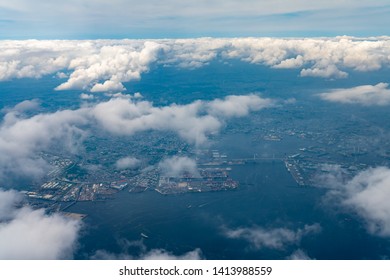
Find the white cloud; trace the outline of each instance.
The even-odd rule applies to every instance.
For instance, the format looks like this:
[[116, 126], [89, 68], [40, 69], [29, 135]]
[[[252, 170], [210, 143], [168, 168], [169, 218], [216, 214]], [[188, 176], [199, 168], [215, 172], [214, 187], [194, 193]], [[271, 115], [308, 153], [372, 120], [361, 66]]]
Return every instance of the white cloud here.
[[[90, 51], [86, 44], [77, 46], [78, 45], [68, 41], [45, 41], [27, 40], [25, 41], [2, 41], [0, 48], [0, 80], [6, 80], [14, 78], [39, 78], [45, 75], [56, 73], [61, 70], [67, 68], [71, 59], [86, 53]], [[75, 50], [78, 46], [80, 51]]]
[[97, 83], [92, 87], [90, 91], [93, 92], [112, 92], [112, 91], [116, 92], [120, 91], [119, 92], [126, 90], [125, 89], [121, 82], [117, 81], [108, 80], [103, 83]]
[[145, 101], [135, 102], [129, 99], [117, 98], [109, 101], [98, 104], [93, 108], [91, 113], [100, 125], [109, 132], [120, 135], [131, 135], [138, 132], [151, 130], [174, 131], [187, 141], [199, 145], [205, 143], [207, 139], [207, 135], [218, 132], [221, 126], [221, 122], [215, 116], [200, 114], [204, 103], [197, 101], [187, 105], [173, 105], [162, 107], [155, 107], [149, 102]]
[[327, 78], [331, 77], [336, 78], [346, 78], [348, 75], [348, 73], [339, 70], [336, 66], [337, 65], [326, 65], [326, 66], [319, 68], [314, 66], [313, 68], [307, 69], [302, 69], [301, 72], [301, 76], [304, 77], [320, 77]]
[[270, 99], [261, 98], [257, 95], [252, 94], [248, 95], [238, 96], [236, 95], [228, 96], [222, 100], [223, 99], [216, 99], [208, 103], [208, 110], [211, 114], [219, 116], [220, 115], [227, 117], [239, 117], [248, 115], [250, 111], [257, 111], [267, 107], [271, 107], [273, 105], [273, 101]]
[[[125, 89], [121, 83], [140, 79], [142, 73], [149, 70], [149, 65], [157, 60], [157, 54], [161, 49], [161, 45], [155, 42], [146, 41], [142, 44], [139, 42], [133, 42], [133, 44], [129, 44], [124, 41], [123, 44], [111, 45], [109, 41], [107, 45], [99, 46], [95, 45], [90, 54], [79, 57], [70, 61], [68, 69], [74, 69], [67, 82], [63, 83], [56, 88], [57, 90], [80, 89], [89, 89], [93, 92], [104, 92], [121, 91]], [[95, 40], [91, 43], [99, 44]]]
[[362, 171], [350, 180], [346, 180], [341, 175], [340, 170], [336, 169], [328, 174], [326, 178], [321, 178], [324, 184], [330, 188], [329, 197], [339, 205], [341, 205], [347, 209], [360, 215], [366, 223], [368, 231], [373, 234], [384, 237], [390, 237], [390, 206], [389, 202], [390, 198], [390, 169], [387, 167], [377, 167]]
[[6, 220], [12, 217], [13, 211], [20, 204], [22, 200], [22, 196], [15, 191], [13, 190], [5, 191], [1, 189], [0, 190], [0, 221]]
[[307, 255], [307, 253], [300, 249], [299, 249], [295, 251], [286, 259], [295, 260], [308, 260], [312, 259]]
[[65, 73], [61, 72], [57, 72], [56, 75], [56, 77], [60, 78], [58, 79], [63, 79], [68, 78], [68, 75]]
[[[27, 117], [21, 111], [31, 108], [34, 102], [23, 102], [12, 109], [8, 109], [0, 126], [0, 182], [5, 183], [11, 178], [39, 178], [47, 172], [48, 165], [38, 154], [43, 151], [48, 151], [55, 145], [56, 149], [63, 149], [72, 153], [79, 151], [84, 139], [93, 128], [102, 129], [107, 132], [116, 135], [130, 136], [143, 131], [153, 130], [162, 131], [171, 131], [176, 133], [182, 138], [190, 143], [198, 146], [206, 143], [209, 135], [218, 133], [224, 121], [224, 117], [241, 116], [264, 107], [269, 101], [253, 95], [236, 97], [230, 96], [216, 102], [198, 101], [185, 105], [179, 105], [173, 104], [169, 106], [157, 107], [150, 102], [132, 98], [128, 95], [119, 94], [107, 101], [94, 104], [87, 104], [81, 108], [73, 110], [63, 110], [52, 113], [42, 113]], [[230, 111], [234, 103], [236, 108]], [[219, 110], [210, 110], [215, 107]], [[230, 109], [225, 108], [226, 103]], [[247, 101], [251, 100], [252, 104]]]
[[141, 161], [136, 158], [132, 157], [125, 157], [117, 160], [115, 164], [116, 168], [120, 170], [128, 169], [132, 169], [138, 167]]
[[[190, 143], [198, 145], [204, 144], [207, 140], [207, 135], [217, 133], [221, 127], [225, 117], [234, 117], [247, 115], [252, 111], [256, 111], [266, 107], [272, 106], [272, 101], [268, 99], [263, 99], [256, 95], [249, 95], [247, 96], [228, 96], [223, 100], [218, 99], [213, 101], [207, 102], [196, 101], [187, 105], [179, 105], [173, 104], [169, 106], [160, 107], [156, 107], [151, 103], [147, 101], [137, 101], [127, 98], [115, 98], [108, 101], [97, 104], [92, 110], [92, 114], [99, 124], [112, 133], [122, 135], [131, 135], [140, 131], [157, 130], [173, 131]], [[209, 114], [204, 114], [205, 110]]]
[[181, 176], [186, 173], [188, 173], [196, 177], [200, 176], [199, 171], [198, 172], [196, 161], [190, 158], [186, 157], [172, 156], [174, 157], [168, 158], [159, 163], [159, 168], [160, 168], [163, 175], [166, 176], [176, 177]]
[[242, 239], [247, 241], [250, 245], [256, 249], [266, 248], [277, 249], [284, 249], [286, 245], [299, 244], [303, 237], [309, 234], [313, 234], [317, 233], [321, 231], [321, 226], [318, 224], [311, 225], [305, 225], [303, 229], [299, 229], [295, 231], [285, 228], [266, 229], [258, 227], [245, 228], [231, 229], [224, 229], [223, 234], [227, 237], [233, 239]]
[[300, 68], [305, 64], [304, 59], [302, 55], [298, 55], [295, 57], [283, 60], [278, 64], [275, 65], [274, 68], [287, 69]]
[[[27, 118], [17, 110], [10, 110], [4, 117], [3, 121], [0, 126], [0, 182], [4, 184], [12, 177], [21, 179], [25, 178], [38, 178], [44, 174], [48, 167], [45, 161], [40, 158], [37, 154], [42, 151], [47, 150], [54, 145], [56, 145], [70, 152], [76, 152], [86, 135], [84, 130], [80, 128], [86, 121], [84, 114], [87, 109], [80, 109], [76, 111], [64, 110], [49, 114], [38, 114]], [[18, 105], [14, 108], [18, 108], [22, 105]]]
[[359, 104], [367, 106], [373, 106], [371, 105], [380, 106], [390, 105], [390, 90], [387, 83], [380, 83], [376, 85], [365, 85], [351, 88], [347, 89], [337, 89], [327, 92], [319, 94], [321, 98], [328, 101], [335, 102], [353, 104]]
[[32, 111], [39, 109], [40, 105], [40, 102], [36, 99], [32, 99], [34, 100], [26, 100], [19, 103], [12, 108], [3, 110], [4, 112], [8, 112], [12, 111], [16, 113], [21, 114], [25, 112]]
[[38, 41], [34, 40], [20, 41], [3, 41], [0, 47], [0, 81], [16, 78], [39, 78], [45, 75], [67, 72], [69, 76], [61, 75], [66, 81], [56, 87], [57, 90], [80, 89], [95, 92], [115, 92], [125, 90], [123, 82], [139, 80], [142, 74], [149, 71], [154, 64], [190, 68], [202, 67], [216, 59], [223, 60], [238, 59], [250, 63], [261, 64], [276, 68], [301, 69], [301, 76], [308, 76], [330, 78], [346, 78], [349, 71], [374, 71], [390, 65], [390, 37], [366, 38], [342, 37], [334, 38], [286, 39], [278, 38], [233, 38], [229, 39], [207, 38], [173, 40], [169, 39], [157, 40], [101, 40], [79, 41]]
[[143, 98], [142, 94], [139, 92], [135, 92], [137, 93], [134, 93], [133, 97], [137, 99], [139, 99]]
[[17, 205], [21, 201], [20, 194], [13, 191], [6, 191], [0, 190], [0, 229], [0, 259], [66, 259], [72, 257], [80, 228], [80, 222], [76, 220], [66, 218], [58, 214], [46, 215], [43, 209], [34, 210], [27, 206]]
[[346, 184], [345, 189], [346, 190], [344, 204], [352, 208], [364, 218], [367, 223], [368, 229], [371, 233], [386, 237], [390, 237], [390, 169], [383, 167], [378, 167], [373, 169], [369, 169], [359, 174]]
[[68, 78], [67, 81], [56, 87], [57, 90], [80, 89], [89, 90], [93, 92], [106, 91], [108, 92], [125, 90], [121, 82], [135, 80], [139, 80], [142, 73], [148, 71], [151, 64], [156, 61], [158, 52], [161, 48], [160, 44], [155, 42], [143, 41], [104, 41], [100, 40], [92, 41], [44, 41], [29, 40], [25, 41], [3, 41], [0, 47], [0, 80], [8, 80], [14, 78], [39, 78], [45, 75], [57, 73], [65, 69], [70, 72], [70, 76], [59, 74], [61, 78]]
[[142, 240], [132, 241], [124, 240], [120, 240], [120, 247], [122, 248], [122, 252], [118, 254], [113, 253], [105, 250], [97, 250], [91, 257], [91, 259], [104, 260], [168, 260], [198, 260], [203, 259], [202, 255], [202, 251], [198, 248], [180, 255], [176, 255], [171, 252], [167, 251], [163, 249], [154, 249], [148, 250]]
[[[253, 111], [259, 110], [271, 104], [270, 100], [261, 98], [254, 95], [247, 96], [229, 96], [222, 100], [206, 102], [196, 101], [187, 105], [179, 105], [173, 104], [169, 106], [161, 107], [154, 107], [152, 103], [145, 101], [136, 101], [126, 98], [116, 98], [106, 102], [101, 103], [95, 106], [92, 111], [94, 118], [107, 130], [113, 133], [123, 135], [130, 135], [140, 131], [153, 130], [164, 130], [173, 131], [177, 133], [184, 139], [199, 146], [207, 141], [207, 135], [217, 133], [221, 127], [224, 115], [229, 117], [246, 115]], [[205, 109], [209, 111], [209, 114], [204, 114]]]
[[181, 255], [178, 256], [166, 251], [162, 249], [155, 249], [148, 252], [141, 257], [141, 259], [148, 260], [198, 260], [202, 259], [201, 254], [202, 254], [200, 249], [196, 249], [192, 251], [186, 252], [185, 254]]
[[329, 78], [343, 78], [349, 75], [345, 72], [340, 70], [340, 68], [346, 68], [358, 71], [370, 71], [377, 70], [386, 65], [389, 65], [390, 60], [386, 49], [389, 44], [388, 38], [378, 38], [378, 40], [366, 40], [357, 38], [345, 37], [338, 37], [334, 38], [287, 39], [265, 38], [250, 38], [234, 39], [231, 41], [232, 47], [226, 48], [222, 55], [228, 58], [237, 58], [252, 63], [263, 64], [277, 68], [300, 68], [305, 67], [301, 71], [301, 76], [309, 76]]
[[94, 99], [94, 95], [90, 94], [82, 93], [81, 95], [80, 93], [80, 98], [84, 100], [90, 100]]
[[117, 254], [111, 253], [104, 250], [99, 250], [90, 258], [98, 260], [199, 260], [203, 259], [202, 257], [202, 253], [200, 249], [196, 249], [192, 251], [187, 252], [181, 255], [176, 255], [163, 249], [154, 249], [144, 252], [138, 256], [130, 255], [125, 253]]
[[165, 65], [176, 65], [183, 68], [188, 68], [192, 69], [202, 67], [210, 63], [209, 62], [218, 57], [218, 56], [225, 48], [229, 47], [230, 41], [225, 39], [207, 38], [200, 38], [196, 39], [188, 39], [166, 40], [161, 40], [165, 46], [164, 51], [164, 55], [161, 59], [161, 63]]

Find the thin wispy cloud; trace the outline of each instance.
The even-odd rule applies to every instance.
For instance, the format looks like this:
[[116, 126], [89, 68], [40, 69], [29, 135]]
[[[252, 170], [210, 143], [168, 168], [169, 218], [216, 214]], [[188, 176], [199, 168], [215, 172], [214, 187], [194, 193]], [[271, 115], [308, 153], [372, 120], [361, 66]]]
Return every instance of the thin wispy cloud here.
[[[275, 34], [320, 34], [351, 34], [359, 35], [359, 32], [370, 31], [377, 35], [387, 33], [385, 28], [389, 21], [384, 10], [389, 9], [389, 2], [384, 0], [366, 1], [347, 0], [343, 1], [313, 1], [301, 0], [289, 1], [243, 0], [182, 1], [174, 0], [162, 1], [150, 0], [146, 1], [124, 0], [105, 1], [101, 0], [63, 1], [39, 1], [16, 0], [0, 3], [0, 13], [7, 28], [1, 30], [0, 36], [6, 38], [16, 37], [23, 38], [69, 38], [92, 37], [96, 38], [129, 37], [140, 37], [145, 38], [160, 37], [227, 36], [257, 36]], [[366, 17], [359, 17], [362, 13]]]
[[[7, 26], [0, 34], [4, 38], [69, 38], [92, 37], [96, 38], [129, 37], [184, 37], [205, 36], [257, 36], [275, 34], [290, 34], [297, 33], [315, 36], [326, 32], [333, 34], [359, 34], [362, 30], [377, 34], [385, 34], [390, 19], [382, 11], [389, 8], [389, 2], [384, 0], [366, 1], [347, 0], [343, 1], [309, 1], [305, 0], [291, 1], [242, 0], [182, 1], [175, 0], [159, 1], [114, 0], [109, 2], [92, 0], [72, 1], [37, 1], [18, 0], [0, 3], [0, 14], [3, 14], [3, 24]], [[361, 12], [365, 14], [369, 19], [360, 16]]]
[[169, 251], [160, 248], [148, 249], [142, 240], [130, 241], [125, 239], [117, 241], [120, 243], [123, 252], [117, 253], [110, 252], [106, 250], [98, 250], [89, 258], [96, 260], [199, 260], [204, 259], [201, 249], [197, 248], [191, 251], [189, 251], [183, 254], [177, 255]]
[[248, 227], [239, 228], [235, 229], [223, 228], [223, 235], [231, 239], [241, 239], [247, 241], [252, 248], [256, 250], [267, 248], [279, 250], [282, 250], [286, 248], [286, 246], [293, 245], [298, 245], [303, 237], [307, 235], [319, 233], [322, 229], [319, 224], [313, 224], [311, 225], [305, 225], [302, 229], [300, 228], [295, 231], [287, 228], [276, 228]]

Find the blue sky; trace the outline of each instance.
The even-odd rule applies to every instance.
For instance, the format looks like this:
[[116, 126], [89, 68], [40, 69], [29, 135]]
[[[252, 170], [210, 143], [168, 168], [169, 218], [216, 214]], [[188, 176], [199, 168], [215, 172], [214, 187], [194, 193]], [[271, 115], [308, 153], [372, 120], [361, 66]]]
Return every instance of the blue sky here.
[[389, 35], [388, 30], [390, 23], [390, 1], [386, 0], [363, 1], [357, 0], [335, 0], [319, 1], [297, 0], [290, 1], [282, 0], [199, 0], [195, 1], [175, 0], [158, 1], [154, 0], [137, 1], [133, 0], [71, 0], [67, 1], [53, 0], [12, 0], [0, 0], [0, 39], [25, 39], [29, 38], [44, 39], [85, 39], [108, 38], [181, 38], [211, 36], [216, 37], [266, 36], [289, 37], [352, 35], [357, 36], [372, 36]]

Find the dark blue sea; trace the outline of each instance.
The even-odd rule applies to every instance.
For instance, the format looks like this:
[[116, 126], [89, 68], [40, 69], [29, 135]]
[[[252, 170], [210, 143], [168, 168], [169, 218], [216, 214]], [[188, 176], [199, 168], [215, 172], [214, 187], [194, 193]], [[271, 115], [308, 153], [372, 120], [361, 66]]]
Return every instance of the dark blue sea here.
[[[311, 258], [320, 259], [377, 259], [386, 254], [388, 244], [367, 234], [361, 223], [354, 217], [331, 209], [322, 202], [324, 191], [316, 188], [298, 186], [286, 170], [284, 163], [277, 161], [268, 161], [233, 167], [232, 177], [240, 181], [240, 189], [233, 191], [228, 191], [164, 196], [154, 191], [148, 191], [136, 194], [125, 191], [119, 193], [111, 200], [100, 202], [90, 202], [78, 203], [68, 211], [88, 214], [76, 258], [84, 259], [94, 255], [96, 250], [105, 250], [112, 253], [121, 254], [126, 253], [136, 257], [137, 251], [125, 250], [123, 244], [127, 242], [140, 241], [150, 250], [160, 248], [177, 255], [200, 248], [205, 259], [284, 259], [300, 248]], [[321, 232], [305, 236], [297, 244], [290, 244], [279, 250], [255, 248], [245, 240], [229, 239], [223, 234], [224, 228], [260, 227], [265, 229], [286, 228], [295, 231], [318, 222], [322, 228]], [[142, 238], [141, 233], [145, 234], [150, 238]]]

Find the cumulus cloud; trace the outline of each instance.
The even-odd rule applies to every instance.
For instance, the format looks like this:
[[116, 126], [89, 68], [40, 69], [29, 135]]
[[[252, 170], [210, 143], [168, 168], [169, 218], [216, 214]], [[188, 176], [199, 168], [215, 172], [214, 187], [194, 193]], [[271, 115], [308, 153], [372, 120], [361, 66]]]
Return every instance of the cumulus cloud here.
[[390, 206], [389, 202], [390, 196], [390, 170], [386, 167], [377, 167], [379, 168], [370, 169], [363, 171], [346, 184], [345, 189], [346, 190], [344, 204], [352, 208], [364, 218], [367, 223], [368, 229], [371, 233], [386, 237], [390, 237]]
[[276, 68], [303, 68], [301, 71], [301, 76], [309, 76], [329, 78], [344, 78], [349, 74], [339, 69], [346, 68], [357, 71], [373, 71], [389, 65], [389, 57], [383, 47], [389, 44], [388, 38], [378, 38], [378, 40], [370, 40], [348, 37], [337, 37], [325, 39], [321, 38], [291, 39], [261, 38], [251, 38], [235, 39], [231, 42], [232, 46], [224, 51], [224, 56], [230, 58], [238, 58], [247, 62], [267, 65]]
[[140, 163], [140, 160], [136, 159], [138, 158], [130, 157], [131, 156], [127, 157], [121, 158], [116, 161], [115, 165], [118, 170], [131, 169], [138, 167]]
[[133, 97], [139, 99], [143, 98], [142, 94], [139, 92], [135, 92], [137, 93], [134, 93]]
[[272, 102], [268, 99], [264, 99], [256, 95], [250, 95], [248, 96], [229, 96], [222, 100], [216, 100], [208, 102], [196, 101], [190, 104], [184, 105], [179, 105], [173, 104], [169, 106], [160, 107], [156, 107], [151, 103], [147, 101], [137, 101], [127, 98], [115, 98], [108, 101], [97, 104], [92, 110], [92, 114], [99, 124], [112, 133], [122, 135], [131, 135], [137, 132], [151, 130], [157, 130], [174, 131], [181, 137], [190, 143], [198, 145], [204, 144], [207, 140], [207, 135], [213, 134], [219, 131], [225, 118], [228, 117], [243, 116], [263, 108], [271, 106]]
[[[157, 60], [157, 55], [161, 47], [159, 43], [146, 41], [141, 46], [137, 44], [109, 45], [100, 46], [90, 54], [70, 61], [68, 68], [74, 70], [67, 81], [56, 88], [57, 90], [78, 89], [85, 89], [89, 88], [93, 92], [103, 92], [120, 91], [124, 90], [122, 83], [133, 80], [139, 80], [142, 73], [149, 70], [149, 65]], [[103, 79], [103, 83], [100, 82]]]
[[317, 77], [330, 78], [328, 77], [337, 78], [344, 78], [348, 77], [348, 73], [345, 72], [338, 69], [336, 65], [327, 65], [323, 67], [315, 67], [307, 69], [302, 69], [300, 73], [302, 77]]
[[358, 104], [368, 106], [385, 106], [390, 104], [390, 90], [387, 83], [379, 83], [376, 85], [367, 85], [359, 86], [347, 89], [335, 89], [331, 91], [318, 94], [324, 100], [341, 103], [354, 104]]
[[165, 46], [164, 51], [164, 56], [161, 60], [161, 63], [165, 65], [176, 65], [179, 67], [192, 69], [202, 67], [209, 64], [209, 62], [217, 58], [221, 53], [224, 49], [228, 47], [230, 42], [225, 39], [201, 38], [197, 39], [188, 39], [166, 40], [162, 40]]
[[90, 100], [94, 99], [94, 95], [90, 94], [82, 93], [81, 95], [80, 93], [80, 98], [84, 100]]
[[301, 55], [297, 55], [296, 57], [290, 58], [283, 60], [278, 64], [274, 65], [274, 68], [286, 69], [299, 68], [303, 66], [305, 62], [303, 56]]
[[285, 246], [295, 244], [299, 244], [302, 238], [307, 235], [319, 233], [321, 230], [321, 226], [318, 224], [311, 225], [305, 225], [304, 228], [294, 231], [286, 228], [282, 228], [266, 229], [258, 227], [231, 229], [225, 228], [222, 233], [227, 237], [231, 239], [242, 239], [247, 241], [253, 248], [258, 249], [266, 248], [277, 249], [281, 250], [285, 248]]
[[61, 72], [57, 72], [56, 75], [56, 77], [60, 78], [58, 79], [63, 79], [68, 78], [68, 75], [65, 73]]
[[348, 76], [346, 69], [356, 71], [374, 71], [390, 64], [389, 54], [386, 48], [390, 45], [390, 40], [386, 37], [364, 39], [349, 37], [336, 37], [334, 38], [311, 38], [293, 39], [271, 38], [251, 38], [217, 39], [206, 38], [171, 41], [163, 41], [166, 46], [166, 56], [165, 61], [170, 63], [174, 62], [180, 66], [193, 68], [205, 65], [211, 60], [216, 58], [225, 59], [239, 59], [249, 63], [266, 65], [274, 68], [295, 69], [301, 69], [301, 77], [344, 78]]
[[271, 99], [261, 98], [258, 95], [252, 94], [251, 95], [237, 96], [238, 95], [228, 96], [224, 99], [217, 99], [212, 101], [208, 103], [208, 110], [211, 114], [216, 115], [220, 115], [228, 117], [239, 117], [243, 116], [248, 115], [250, 111], [256, 111], [268, 107], [272, 106], [273, 102]]
[[25, 112], [37, 110], [40, 106], [40, 102], [36, 99], [32, 99], [34, 100], [26, 100], [19, 103], [12, 108], [4, 109], [2, 111], [7, 113], [12, 111], [12, 112], [20, 114]]
[[[14, 109], [8, 109], [0, 126], [0, 182], [4, 183], [11, 177], [40, 178], [48, 170], [48, 165], [38, 154], [43, 151], [50, 151], [51, 147], [61, 148], [69, 152], [75, 153], [82, 147], [83, 141], [92, 129], [102, 129], [107, 132], [115, 135], [130, 136], [143, 131], [153, 130], [162, 131], [172, 131], [188, 142], [198, 146], [206, 143], [209, 135], [218, 133], [227, 117], [241, 116], [264, 107], [269, 101], [254, 95], [237, 97], [229, 96], [216, 102], [198, 101], [184, 105], [173, 104], [168, 106], [158, 107], [149, 102], [119, 94], [109, 100], [95, 104], [88, 104], [79, 109], [69, 110], [62, 110], [52, 113], [40, 113], [29, 117], [20, 112], [31, 106], [34, 102], [18, 104]], [[121, 162], [119, 166], [124, 167], [126, 162]], [[233, 104], [238, 108], [233, 108]]]
[[46, 215], [43, 209], [38, 210], [34, 210], [27, 206], [20, 205], [21, 199], [20, 194], [14, 191], [8, 191], [0, 190], [0, 259], [63, 259], [72, 258], [81, 224], [76, 220], [66, 218], [58, 214]]
[[[92, 87], [90, 91], [93, 92], [110, 92], [114, 91], [116, 92], [125, 90], [125, 89], [121, 82], [117, 81], [108, 80], [103, 83], [97, 83]], [[59, 87], [58, 89], [60, 89]]]
[[[39, 152], [47, 150], [54, 145], [60, 144], [65, 149], [71, 152], [75, 152], [80, 145], [85, 136], [85, 131], [80, 127], [87, 122], [83, 115], [86, 109], [79, 109], [78, 111], [66, 110], [48, 114], [38, 114], [31, 117], [26, 117], [17, 110], [10, 110], [4, 117], [3, 121], [0, 126], [0, 181], [4, 184], [12, 177], [21, 179], [25, 178], [38, 178], [44, 174], [48, 167], [46, 162], [38, 156]], [[22, 105], [17, 105], [16, 108], [20, 107]]]
[[362, 171], [350, 180], [342, 180], [338, 174], [341, 174], [336, 170], [336, 175], [332, 177], [332, 172], [326, 177], [331, 180], [325, 180], [324, 184], [328, 186], [331, 190], [329, 194], [333, 199], [347, 209], [358, 214], [365, 222], [367, 226], [367, 230], [372, 234], [384, 237], [390, 237], [390, 204], [388, 203], [390, 198], [390, 169], [387, 167], [377, 167]]
[[115, 134], [122, 135], [130, 135], [142, 131], [152, 130], [173, 131], [177, 133], [184, 139], [191, 143], [199, 145], [205, 143], [207, 139], [207, 135], [215, 133], [221, 128], [221, 121], [217, 118], [211, 115], [200, 114], [205, 104], [199, 101], [186, 105], [179, 105], [173, 104], [169, 106], [159, 107], [154, 107], [152, 103], [145, 101], [135, 102], [129, 99], [120, 98], [116, 98], [108, 101], [100, 103], [93, 108], [91, 112], [98, 123], [108, 131]]
[[175, 177], [183, 176], [186, 173], [193, 175], [191, 176], [199, 177], [200, 175], [198, 170], [197, 167], [196, 161], [190, 158], [186, 157], [172, 156], [174, 157], [168, 158], [159, 163], [159, 167], [161, 171], [164, 176]]
[[[108, 92], [125, 90], [122, 83], [133, 80], [139, 80], [142, 73], [148, 71], [150, 66], [157, 58], [158, 53], [161, 48], [159, 43], [147, 41], [104, 41], [100, 40], [92, 41], [47, 41], [28, 40], [24, 41], [4, 41], [0, 47], [0, 80], [8, 80], [14, 78], [39, 78], [45, 75], [56, 73], [61, 79], [67, 78], [65, 82], [56, 87], [57, 90], [81, 89], [96, 92], [104, 91]], [[61, 71], [66, 69], [70, 73], [69, 78]]]
[[[58, 43], [54, 41], [42, 41], [28, 40], [26, 41], [3, 41], [0, 47], [0, 80], [6, 80], [14, 78], [39, 78], [45, 75], [52, 74], [66, 68], [72, 58], [82, 54], [84, 50], [88, 52], [88, 50], [84, 48], [80, 48], [79, 54], [76, 53], [74, 45], [70, 42], [66, 42]], [[69, 54], [73, 48], [74, 50], [73, 54]]]
[[[95, 92], [115, 92], [124, 90], [123, 82], [139, 80], [142, 74], [149, 71], [152, 65], [159, 65], [192, 68], [202, 67], [217, 59], [223, 60], [238, 59], [249, 63], [260, 64], [275, 68], [296, 69], [301, 69], [301, 76], [307, 76], [329, 78], [344, 78], [348, 76], [348, 71], [374, 71], [390, 65], [390, 39], [386, 37], [370, 38], [336, 37], [334, 38], [311, 38], [293, 39], [271, 38], [233, 38], [229, 39], [209, 38], [186, 39], [138, 40], [103, 40], [69, 41], [39, 41], [35, 40], [19, 41], [4, 41], [0, 47], [0, 81], [16, 78], [39, 78], [45, 75], [54, 74], [67, 80], [55, 88], [59, 90], [80, 89]], [[69, 75], [63, 75], [65, 70]]]

